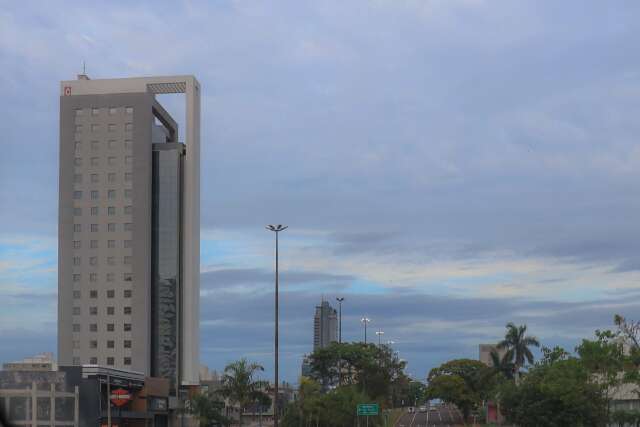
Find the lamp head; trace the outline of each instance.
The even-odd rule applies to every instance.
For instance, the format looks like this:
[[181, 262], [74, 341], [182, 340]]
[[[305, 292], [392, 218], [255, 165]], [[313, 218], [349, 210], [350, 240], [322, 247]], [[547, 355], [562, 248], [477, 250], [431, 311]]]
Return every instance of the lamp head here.
[[277, 224], [279, 225], [267, 225], [265, 228], [271, 231], [278, 232], [283, 231], [289, 227], [281, 224]]

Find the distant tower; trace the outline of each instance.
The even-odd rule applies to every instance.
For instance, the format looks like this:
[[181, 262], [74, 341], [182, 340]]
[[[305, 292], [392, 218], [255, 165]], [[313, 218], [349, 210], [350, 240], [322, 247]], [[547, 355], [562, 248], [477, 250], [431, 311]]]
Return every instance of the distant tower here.
[[327, 347], [332, 342], [338, 342], [338, 316], [337, 312], [328, 302], [323, 300], [320, 305], [316, 307], [314, 319], [314, 351], [320, 348]]

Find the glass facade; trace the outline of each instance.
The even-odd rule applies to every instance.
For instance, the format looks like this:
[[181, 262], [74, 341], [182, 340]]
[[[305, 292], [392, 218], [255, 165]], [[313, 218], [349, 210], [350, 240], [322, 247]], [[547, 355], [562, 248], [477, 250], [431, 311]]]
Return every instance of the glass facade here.
[[182, 264], [181, 230], [182, 218], [182, 182], [184, 145], [176, 143], [153, 144], [153, 211], [152, 234], [152, 335], [152, 376], [170, 378], [174, 385], [178, 375], [180, 338], [179, 334], [180, 328], [179, 324]]

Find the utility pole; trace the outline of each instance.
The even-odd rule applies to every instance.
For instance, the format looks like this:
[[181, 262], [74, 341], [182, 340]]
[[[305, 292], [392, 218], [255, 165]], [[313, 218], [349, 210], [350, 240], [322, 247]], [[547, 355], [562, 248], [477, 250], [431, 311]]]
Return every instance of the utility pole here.
[[342, 302], [343, 302], [345, 298], [343, 297], [337, 297], [336, 300], [338, 301], [339, 305], [339, 342], [341, 345], [342, 341]]

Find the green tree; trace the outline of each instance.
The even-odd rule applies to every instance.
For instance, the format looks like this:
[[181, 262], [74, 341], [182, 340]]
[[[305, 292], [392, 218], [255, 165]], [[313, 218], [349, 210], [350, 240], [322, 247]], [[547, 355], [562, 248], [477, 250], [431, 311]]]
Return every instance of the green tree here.
[[516, 326], [514, 323], [510, 322], [506, 325], [507, 332], [506, 330], [505, 338], [498, 344], [498, 348], [503, 349], [507, 349], [507, 354], [511, 356], [509, 358], [514, 364], [516, 384], [519, 381], [520, 371], [525, 365], [526, 362], [532, 364], [534, 359], [533, 355], [529, 347], [534, 346], [539, 348], [540, 344], [536, 337], [526, 335], [527, 327], [526, 325]]
[[224, 403], [218, 394], [209, 392], [195, 395], [190, 401], [190, 412], [195, 415], [198, 419], [201, 427], [210, 427], [218, 425], [223, 425], [225, 426], [230, 424], [230, 420], [223, 415]]
[[259, 401], [264, 401], [265, 392], [261, 391], [268, 386], [268, 382], [255, 379], [256, 373], [265, 370], [261, 365], [254, 363], [250, 363], [244, 358], [225, 366], [221, 391], [223, 396], [227, 397], [230, 401], [237, 404], [240, 410], [239, 422], [242, 426], [242, 421], [243, 413], [249, 405]]
[[503, 375], [505, 379], [512, 380], [514, 377], [514, 373], [515, 367], [512, 361], [511, 361], [508, 353], [505, 353], [501, 358], [498, 351], [492, 350], [490, 354], [493, 372]]

